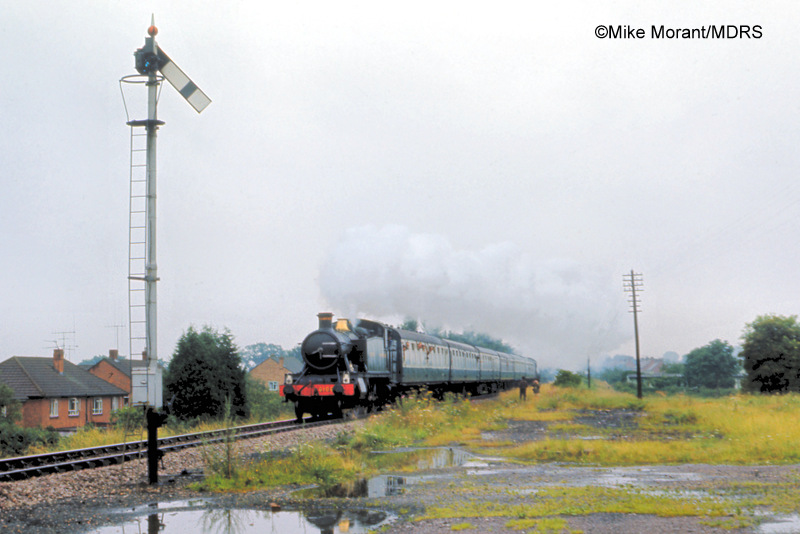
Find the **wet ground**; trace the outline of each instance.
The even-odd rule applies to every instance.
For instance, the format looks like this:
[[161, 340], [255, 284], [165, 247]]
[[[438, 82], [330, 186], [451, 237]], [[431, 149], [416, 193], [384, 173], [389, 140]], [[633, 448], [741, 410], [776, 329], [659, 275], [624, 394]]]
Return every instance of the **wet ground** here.
[[[644, 495], [669, 494], [689, 501], [706, 498], [736, 484], [796, 483], [800, 478], [800, 466], [729, 466], [695, 465], [616, 467], [602, 468], [554, 464], [520, 465], [494, 458], [477, 457], [461, 449], [446, 447], [423, 451], [415, 450], [385, 452], [381, 454], [408, 454], [417, 469], [411, 473], [389, 473], [326, 493], [314, 488], [284, 488], [276, 491], [216, 496], [189, 492], [181, 477], [162, 477], [166, 482], [159, 488], [112, 499], [96, 498], [61, 502], [6, 514], [3, 532], [45, 533], [58, 532], [102, 534], [195, 532], [251, 534], [257, 532], [355, 534], [378, 532], [393, 534], [449, 533], [454, 531], [511, 533], [545, 531], [554, 532], [619, 533], [636, 532], [693, 532], [697, 533], [756, 532], [771, 534], [800, 531], [800, 516], [794, 513], [778, 514], [763, 506], [742, 514], [748, 519], [744, 524], [734, 518], [693, 516], [662, 517], [658, 514], [604, 513], [581, 515], [580, 510], [559, 517], [548, 526], [531, 523], [511, 523], [518, 507], [536, 503], [544, 488], [613, 488]], [[636, 427], [637, 412], [618, 412], [583, 413], [579, 422], [589, 428], [581, 437], [591, 440], [593, 427], [604, 431], [604, 439], [622, 439]], [[549, 434], [545, 423], [517, 421], [487, 437], [517, 442], [542, 439]], [[462, 517], [416, 520], [432, 508], [465, 512]], [[472, 511], [488, 506], [503, 513], [502, 517], [473, 517]]]

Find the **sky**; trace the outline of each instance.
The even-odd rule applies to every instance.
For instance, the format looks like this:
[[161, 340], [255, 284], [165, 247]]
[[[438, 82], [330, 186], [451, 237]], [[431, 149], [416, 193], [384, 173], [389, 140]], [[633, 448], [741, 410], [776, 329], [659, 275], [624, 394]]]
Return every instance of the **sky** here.
[[[522, 2], [94, 1], [13, 2], [1, 7], [0, 36], [7, 71], [0, 92], [2, 193], [0, 197], [0, 361], [15, 355], [48, 356], [58, 344], [75, 363], [116, 348], [129, 353], [127, 279], [130, 136], [127, 120], [147, 118], [142, 85], [118, 83], [135, 72], [132, 52], [143, 46], [152, 13], [158, 30], [157, 43], [213, 101], [199, 116], [169, 84], [159, 98], [157, 222], [158, 304], [158, 357], [167, 360], [188, 327], [229, 329], [240, 348], [260, 341], [293, 347], [316, 327], [318, 311], [397, 323], [412, 317], [432, 328], [481, 331], [503, 339], [545, 367], [575, 369], [612, 354], [634, 354], [633, 320], [622, 283], [632, 270], [643, 278], [639, 327], [642, 356], [659, 357], [668, 350], [684, 354], [717, 338], [737, 345], [747, 323], [764, 314], [800, 313], [800, 250], [797, 246], [800, 78], [800, 5], [790, 1], [669, 2], [609, 1]], [[731, 24], [728, 38], [656, 38], [652, 29], [699, 29]], [[620, 36], [618, 28], [643, 31], [643, 38]], [[751, 26], [750, 37], [740, 37], [739, 25]], [[610, 25], [616, 36], [597, 37]]]

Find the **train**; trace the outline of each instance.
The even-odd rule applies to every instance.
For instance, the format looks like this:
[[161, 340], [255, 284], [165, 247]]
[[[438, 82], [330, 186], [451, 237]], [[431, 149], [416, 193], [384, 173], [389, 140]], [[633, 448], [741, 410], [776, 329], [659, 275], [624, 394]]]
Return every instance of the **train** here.
[[367, 412], [390, 403], [404, 395], [424, 389], [441, 399], [446, 393], [478, 395], [491, 393], [510, 388], [522, 379], [538, 379], [537, 361], [531, 358], [458, 342], [431, 335], [397, 328], [371, 320], [361, 319], [354, 322], [341, 318], [335, 321], [332, 313], [318, 313], [319, 328], [307, 335], [300, 346], [304, 364], [300, 372], [286, 374], [284, 384], [279, 387], [279, 394], [288, 402], [293, 403], [298, 421], [302, 421], [306, 413], [314, 418], [341, 417], [346, 411]]

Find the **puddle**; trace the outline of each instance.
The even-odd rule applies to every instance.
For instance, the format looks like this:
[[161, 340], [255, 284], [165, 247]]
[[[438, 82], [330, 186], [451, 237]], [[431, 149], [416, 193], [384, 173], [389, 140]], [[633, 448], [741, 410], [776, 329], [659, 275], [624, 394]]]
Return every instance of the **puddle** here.
[[366, 534], [392, 521], [395, 517], [381, 511], [369, 510], [288, 511], [272, 511], [245, 509], [208, 509], [209, 500], [161, 503], [156, 506], [146, 506], [119, 512], [127, 514], [141, 515], [117, 524], [90, 531], [86, 534], [175, 534], [188, 532], [202, 534], [251, 534], [269, 532], [300, 532], [306, 534]]
[[340, 484], [328, 489], [317, 487], [294, 491], [292, 495], [301, 498], [376, 498], [399, 495], [405, 492], [407, 487], [419, 483], [424, 477], [411, 477], [388, 475], [380, 475], [369, 479], [361, 479], [352, 483]]
[[775, 517], [769, 522], [765, 522], [759, 525], [757, 532], [765, 534], [775, 534], [796, 533], [800, 533], [800, 515], [796, 514], [785, 516], [779, 516]]
[[701, 479], [696, 473], [661, 472], [646, 468], [611, 468], [607, 472], [596, 475], [595, 483], [605, 486], [612, 487], [631, 485], [649, 485], [663, 483], [682, 481], [696, 481]]
[[372, 455], [380, 467], [388, 467], [392, 465], [403, 467], [414, 466], [418, 470], [427, 470], [442, 469], [450, 467], [475, 467], [479, 465], [488, 465], [485, 460], [474, 455], [462, 449], [450, 447], [439, 447], [437, 448], [407, 448], [388, 451], [373, 451]]
[[[482, 468], [487, 468], [489, 464], [487, 459], [477, 457], [466, 451], [456, 448], [445, 447], [441, 448], [408, 448], [389, 451], [373, 451], [373, 458], [379, 469], [385, 471], [393, 468], [406, 468], [413, 465], [419, 471], [437, 470], [452, 467], [463, 467], [468, 468], [467, 474], [483, 474]], [[368, 479], [362, 479], [351, 483], [341, 484], [328, 489], [312, 488], [295, 491], [293, 495], [302, 498], [376, 498], [400, 495], [409, 487], [424, 481], [447, 476], [443, 474], [428, 474], [426, 475], [381, 475]]]

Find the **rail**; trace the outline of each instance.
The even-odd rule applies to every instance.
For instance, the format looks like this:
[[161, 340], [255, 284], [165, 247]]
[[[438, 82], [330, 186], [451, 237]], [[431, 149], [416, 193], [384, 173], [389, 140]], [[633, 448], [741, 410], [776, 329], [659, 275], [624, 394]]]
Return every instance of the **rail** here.
[[[16, 481], [49, 474], [67, 472], [118, 464], [147, 456], [147, 440], [139, 441], [12, 458], [0, 459], [0, 482]], [[296, 419], [260, 423], [217, 430], [165, 437], [158, 440], [158, 449], [164, 453], [172, 452], [187, 448], [224, 441], [232, 434], [235, 439], [249, 439], [265, 435], [336, 423], [341, 420], [318, 421], [312, 422], [307, 418], [302, 426], [295, 423]]]

